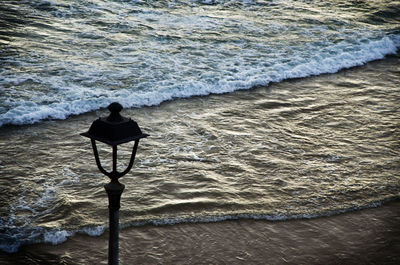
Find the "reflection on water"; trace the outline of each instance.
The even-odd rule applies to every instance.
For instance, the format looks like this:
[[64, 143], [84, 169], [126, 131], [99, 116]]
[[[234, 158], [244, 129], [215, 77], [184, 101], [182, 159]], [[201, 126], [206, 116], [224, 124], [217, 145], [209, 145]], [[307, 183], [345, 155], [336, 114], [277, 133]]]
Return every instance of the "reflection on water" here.
[[[165, 103], [160, 106], [137, 109], [125, 109], [123, 115], [135, 119], [144, 132], [152, 135], [141, 142], [134, 167], [130, 173], [120, 180], [127, 186], [122, 198], [121, 221], [123, 227], [145, 223], [161, 224], [188, 221], [208, 221], [228, 219], [236, 217], [278, 219], [320, 216], [372, 206], [399, 196], [399, 111], [399, 57], [392, 57], [382, 61], [370, 63], [362, 68], [347, 70], [337, 74], [283, 82], [272, 86], [217, 96], [201, 97]], [[38, 241], [58, 243], [77, 231], [92, 234], [103, 233], [106, 222], [107, 200], [102, 186], [109, 181], [97, 170], [89, 142], [78, 134], [85, 131], [96, 117], [108, 115], [106, 110], [60, 121], [49, 121], [34, 126], [2, 127], [0, 131], [0, 186], [2, 190], [0, 199], [2, 247]], [[130, 152], [128, 145], [122, 154]]]
[[157, 105], [168, 100], [215, 93], [224, 93], [282, 81], [289, 78], [298, 78], [327, 73], [332, 73], [395, 53], [400, 44], [398, 16], [399, 4], [390, 0], [370, 1], [361, 9], [357, 1], [297, 1], [289, 0], [274, 2], [233, 0], [229, 1], [140, 1], [23, 0], [19, 1], [5, 1], [0, 10], [0, 29], [3, 47], [0, 51], [0, 126], [7, 124], [29, 124], [48, 119], [62, 119], [108, 106], [114, 100], [128, 107]]

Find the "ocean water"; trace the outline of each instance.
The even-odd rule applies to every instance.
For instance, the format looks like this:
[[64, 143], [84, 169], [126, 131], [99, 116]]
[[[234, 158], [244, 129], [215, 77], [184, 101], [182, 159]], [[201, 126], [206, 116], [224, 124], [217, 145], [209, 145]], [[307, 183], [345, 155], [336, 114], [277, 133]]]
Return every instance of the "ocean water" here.
[[[42, 242], [58, 245], [77, 233], [100, 235], [107, 229], [107, 200], [103, 186], [108, 181], [96, 168], [89, 144], [79, 133], [86, 131], [95, 117], [108, 115], [104, 109], [110, 102], [119, 101], [125, 108], [122, 115], [132, 117], [150, 137], [141, 141], [135, 165], [131, 173], [120, 180], [127, 186], [122, 198], [120, 221], [123, 228], [148, 224], [158, 225], [188, 222], [211, 222], [241, 218], [279, 220], [320, 217], [377, 206], [400, 196], [400, 136], [399, 132], [400, 66], [397, 52], [400, 45], [400, 1], [139, 1], [49, 1], [3, 1], [0, 10], [0, 250], [14, 253], [23, 245]], [[120, 161], [126, 161], [130, 147], [126, 146], [120, 153]], [[110, 150], [102, 146], [102, 159], [110, 158]]]

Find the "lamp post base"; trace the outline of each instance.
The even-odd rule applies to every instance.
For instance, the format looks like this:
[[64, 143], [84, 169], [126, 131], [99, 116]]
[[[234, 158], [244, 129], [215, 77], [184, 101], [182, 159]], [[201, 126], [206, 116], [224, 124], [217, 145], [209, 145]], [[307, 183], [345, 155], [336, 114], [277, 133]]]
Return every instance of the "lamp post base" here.
[[105, 189], [108, 195], [109, 203], [109, 239], [108, 262], [109, 265], [118, 265], [119, 243], [119, 217], [120, 201], [121, 195], [124, 190], [125, 186], [117, 180], [113, 180], [104, 186]]

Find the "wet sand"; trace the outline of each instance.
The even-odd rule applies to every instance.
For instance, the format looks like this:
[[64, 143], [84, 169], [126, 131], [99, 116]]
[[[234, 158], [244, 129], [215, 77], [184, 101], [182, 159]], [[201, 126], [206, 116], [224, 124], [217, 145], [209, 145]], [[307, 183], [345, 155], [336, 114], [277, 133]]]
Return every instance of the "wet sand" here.
[[[120, 264], [400, 264], [400, 201], [396, 200], [377, 208], [367, 209], [335, 216], [305, 220], [280, 221], [274, 222], [259, 220], [242, 220], [211, 223], [183, 224], [171, 226], [147, 226], [124, 229], [120, 231]], [[84, 235], [77, 235], [69, 239], [65, 243], [55, 246], [44, 244], [39, 244], [22, 247], [18, 253], [10, 254], [1, 253], [0, 257], [1, 264], [107, 264], [108, 237], [107, 232], [98, 238]]]

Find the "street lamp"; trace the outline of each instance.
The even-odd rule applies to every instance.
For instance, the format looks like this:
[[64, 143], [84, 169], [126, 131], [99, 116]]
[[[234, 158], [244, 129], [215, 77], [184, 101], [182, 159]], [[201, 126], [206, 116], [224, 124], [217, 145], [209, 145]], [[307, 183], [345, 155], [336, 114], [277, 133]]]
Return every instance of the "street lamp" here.
[[[90, 138], [97, 166], [102, 173], [108, 176], [112, 180], [104, 186], [108, 195], [109, 203], [109, 247], [108, 260], [109, 264], [118, 264], [118, 248], [119, 226], [119, 218], [120, 198], [125, 186], [118, 181], [118, 179], [128, 173], [132, 168], [140, 138], [150, 136], [142, 133], [137, 123], [129, 118], [122, 117], [119, 113], [123, 108], [119, 103], [114, 102], [108, 106], [108, 110], [112, 113], [107, 117], [101, 117], [93, 122], [88, 132], [80, 134], [83, 136]], [[128, 166], [124, 171], [120, 172], [117, 171], [117, 146], [131, 141], [135, 141]], [[96, 145], [96, 140], [112, 146], [112, 171], [108, 172], [102, 167]]]

